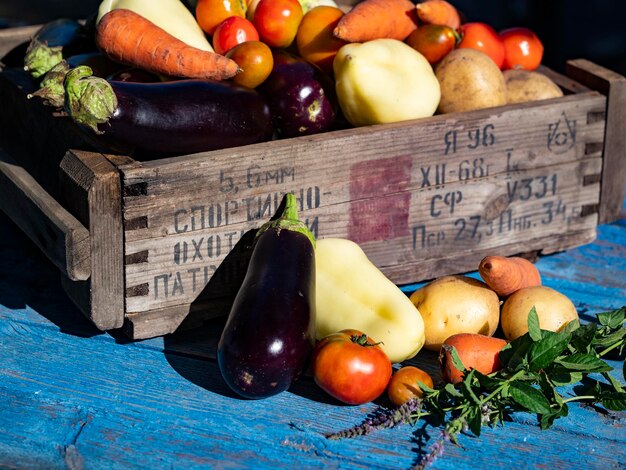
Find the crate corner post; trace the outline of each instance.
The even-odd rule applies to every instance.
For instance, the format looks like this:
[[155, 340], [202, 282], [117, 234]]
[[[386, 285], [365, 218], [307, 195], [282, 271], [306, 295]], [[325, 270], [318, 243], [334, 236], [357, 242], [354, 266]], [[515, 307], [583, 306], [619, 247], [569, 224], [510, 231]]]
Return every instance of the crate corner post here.
[[577, 59], [566, 62], [566, 74], [586, 86], [607, 96], [606, 119], [606, 125], [603, 154], [603, 162], [599, 214], [599, 224], [609, 223], [619, 218], [626, 192], [626, 133], [623, 128], [626, 123], [626, 78], [612, 71], [584, 59]]
[[119, 329], [123, 324], [125, 311], [124, 300], [124, 257], [121, 186], [120, 175], [116, 167], [103, 154], [83, 151], [71, 150], [65, 154], [60, 166], [60, 177], [63, 189], [62, 198], [68, 210], [89, 229], [91, 245], [91, 275], [88, 280], [76, 282], [64, 279], [64, 288], [67, 293], [89, 319], [101, 330]]

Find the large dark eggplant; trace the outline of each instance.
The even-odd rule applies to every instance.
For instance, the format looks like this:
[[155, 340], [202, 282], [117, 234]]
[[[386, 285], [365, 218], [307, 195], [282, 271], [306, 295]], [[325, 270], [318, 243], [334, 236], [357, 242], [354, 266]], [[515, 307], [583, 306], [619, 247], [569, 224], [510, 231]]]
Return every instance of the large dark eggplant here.
[[331, 78], [324, 74], [321, 70], [309, 63], [297, 58], [292, 57], [282, 51], [274, 51], [274, 66], [270, 76], [256, 89], [267, 98], [272, 114], [274, 127], [279, 137], [293, 137], [318, 133], [333, 129], [337, 112], [337, 101], [335, 97], [334, 84]]
[[185, 80], [156, 83], [137, 83], [108, 81], [92, 76], [89, 67], [78, 67], [68, 73], [65, 81], [66, 95], [65, 108], [75, 122], [92, 130], [91, 134], [103, 146], [111, 150], [125, 153], [141, 159], [185, 154], [239, 146], [269, 140], [272, 135], [271, 117], [268, 105], [256, 91], [226, 82], [203, 80]]
[[45, 74], [64, 59], [74, 55], [97, 50], [92, 28], [86, 25], [82, 25], [76, 20], [62, 18], [46, 23], [36, 34], [32, 39], [29, 45], [24, 58], [24, 67], [33, 77], [38, 78]]
[[307, 365], [314, 345], [315, 311], [315, 267], [314, 238], [303, 223], [298, 221], [295, 196], [291, 193], [286, 195], [279, 210], [279, 216], [261, 228], [255, 244], [245, 278], [237, 294], [218, 345], [217, 358], [222, 376], [233, 391], [246, 398], [265, 398], [286, 390], [301, 374]]

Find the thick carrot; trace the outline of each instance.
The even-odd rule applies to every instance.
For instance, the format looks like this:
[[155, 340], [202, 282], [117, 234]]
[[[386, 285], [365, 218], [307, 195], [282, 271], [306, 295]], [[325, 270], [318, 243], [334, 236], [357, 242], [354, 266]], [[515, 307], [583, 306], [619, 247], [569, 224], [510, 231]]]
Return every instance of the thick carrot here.
[[218, 54], [201, 50], [186, 44], [173, 36], [143, 17], [132, 11], [124, 9], [114, 9], [105, 15], [98, 24], [96, 31], [96, 44], [105, 54], [115, 61], [134, 66], [155, 73], [176, 77], [220, 80], [232, 77], [239, 71], [238, 65], [230, 59]]
[[451, 4], [445, 0], [427, 0], [416, 5], [417, 15], [421, 21], [428, 24], [445, 25], [450, 27], [455, 30], [459, 28], [461, 23], [461, 19], [457, 9]]
[[507, 343], [505, 340], [498, 338], [477, 334], [462, 333], [451, 336], [445, 340], [440, 351], [439, 360], [443, 380], [449, 383], [459, 383], [463, 378], [464, 374], [458, 369], [454, 365], [451, 352], [453, 346], [456, 350], [458, 355], [466, 370], [474, 369], [486, 375], [490, 374], [500, 369], [501, 365], [499, 358], [499, 353]]
[[335, 36], [347, 42], [364, 42], [375, 39], [390, 38], [402, 41], [417, 28], [417, 19], [415, 7], [410, 0], [364, 0], [357, 4], [341, 18], [333, 32]]
[[488, 256], [483, 258], [479, 265], [479, 271], [480, 275], [487, 285], [501, 297], [505, 297], [522, 288], [541, 285], [541, 277], [539, 272], [535, 265], [526, 259], [519, 257]]

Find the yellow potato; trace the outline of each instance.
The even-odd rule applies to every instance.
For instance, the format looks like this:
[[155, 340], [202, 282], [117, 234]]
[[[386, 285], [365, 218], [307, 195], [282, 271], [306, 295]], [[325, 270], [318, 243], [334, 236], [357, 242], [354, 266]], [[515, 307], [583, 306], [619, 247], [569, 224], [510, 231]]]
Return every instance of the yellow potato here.
[[440, 83], [441, 91], [441, 97], [438, 109], [439, 113], [461, 112], [503, 105], [507, 103], [505, 81], [502, 72], [490, 57], [479, 51], [467, 48], [453, 50], [447, 54], [435, 68], [435, 74]]
[[510, 104], [554, 98], [563, 96], [563, 91], [548, 77], [538, 72], [523, 70], [507, 70], [503, 72], [507, 89], [507, 102]]
[[497, 294], [482, 281], [465, 276], [457, 275], [443, 277], [435, 280], [419, 289], [411, 295], [410, 299], [420, 312], [424, 321], [425, 339], [424, 347], [429, 350], [438, 351], [445, 340], [453, 334], [464, 333], [475, 333], [492, 336], [498, 326], [500, 302]]
[[507, 298], [502, 308], [501, 319], [501, 326], [505, 337], [509, 340], [513, 340], [528, 332], [528, 317], [530, 310], [534, 306], [538, 316], [541, 329], [553, 331], [558, 331], [569, 322], [579, 318], [575, 307], [569, 298], [554, 289], [544, 286], [534, 286], [520, 289]]

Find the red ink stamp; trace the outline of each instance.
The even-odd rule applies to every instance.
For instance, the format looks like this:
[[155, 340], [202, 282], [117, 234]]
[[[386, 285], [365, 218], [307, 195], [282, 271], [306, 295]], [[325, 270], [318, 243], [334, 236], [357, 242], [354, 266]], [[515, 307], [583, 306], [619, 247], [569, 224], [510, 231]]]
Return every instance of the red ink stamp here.
[[408, 219], [411, 195], [408, 191], [411, 178], [412, 160], [410, 156], [403, 156], [357, 163], [352, 166], [350, 172], [350, 223], [347, 237], [357, 243], [390, 239], [409, 235]]

